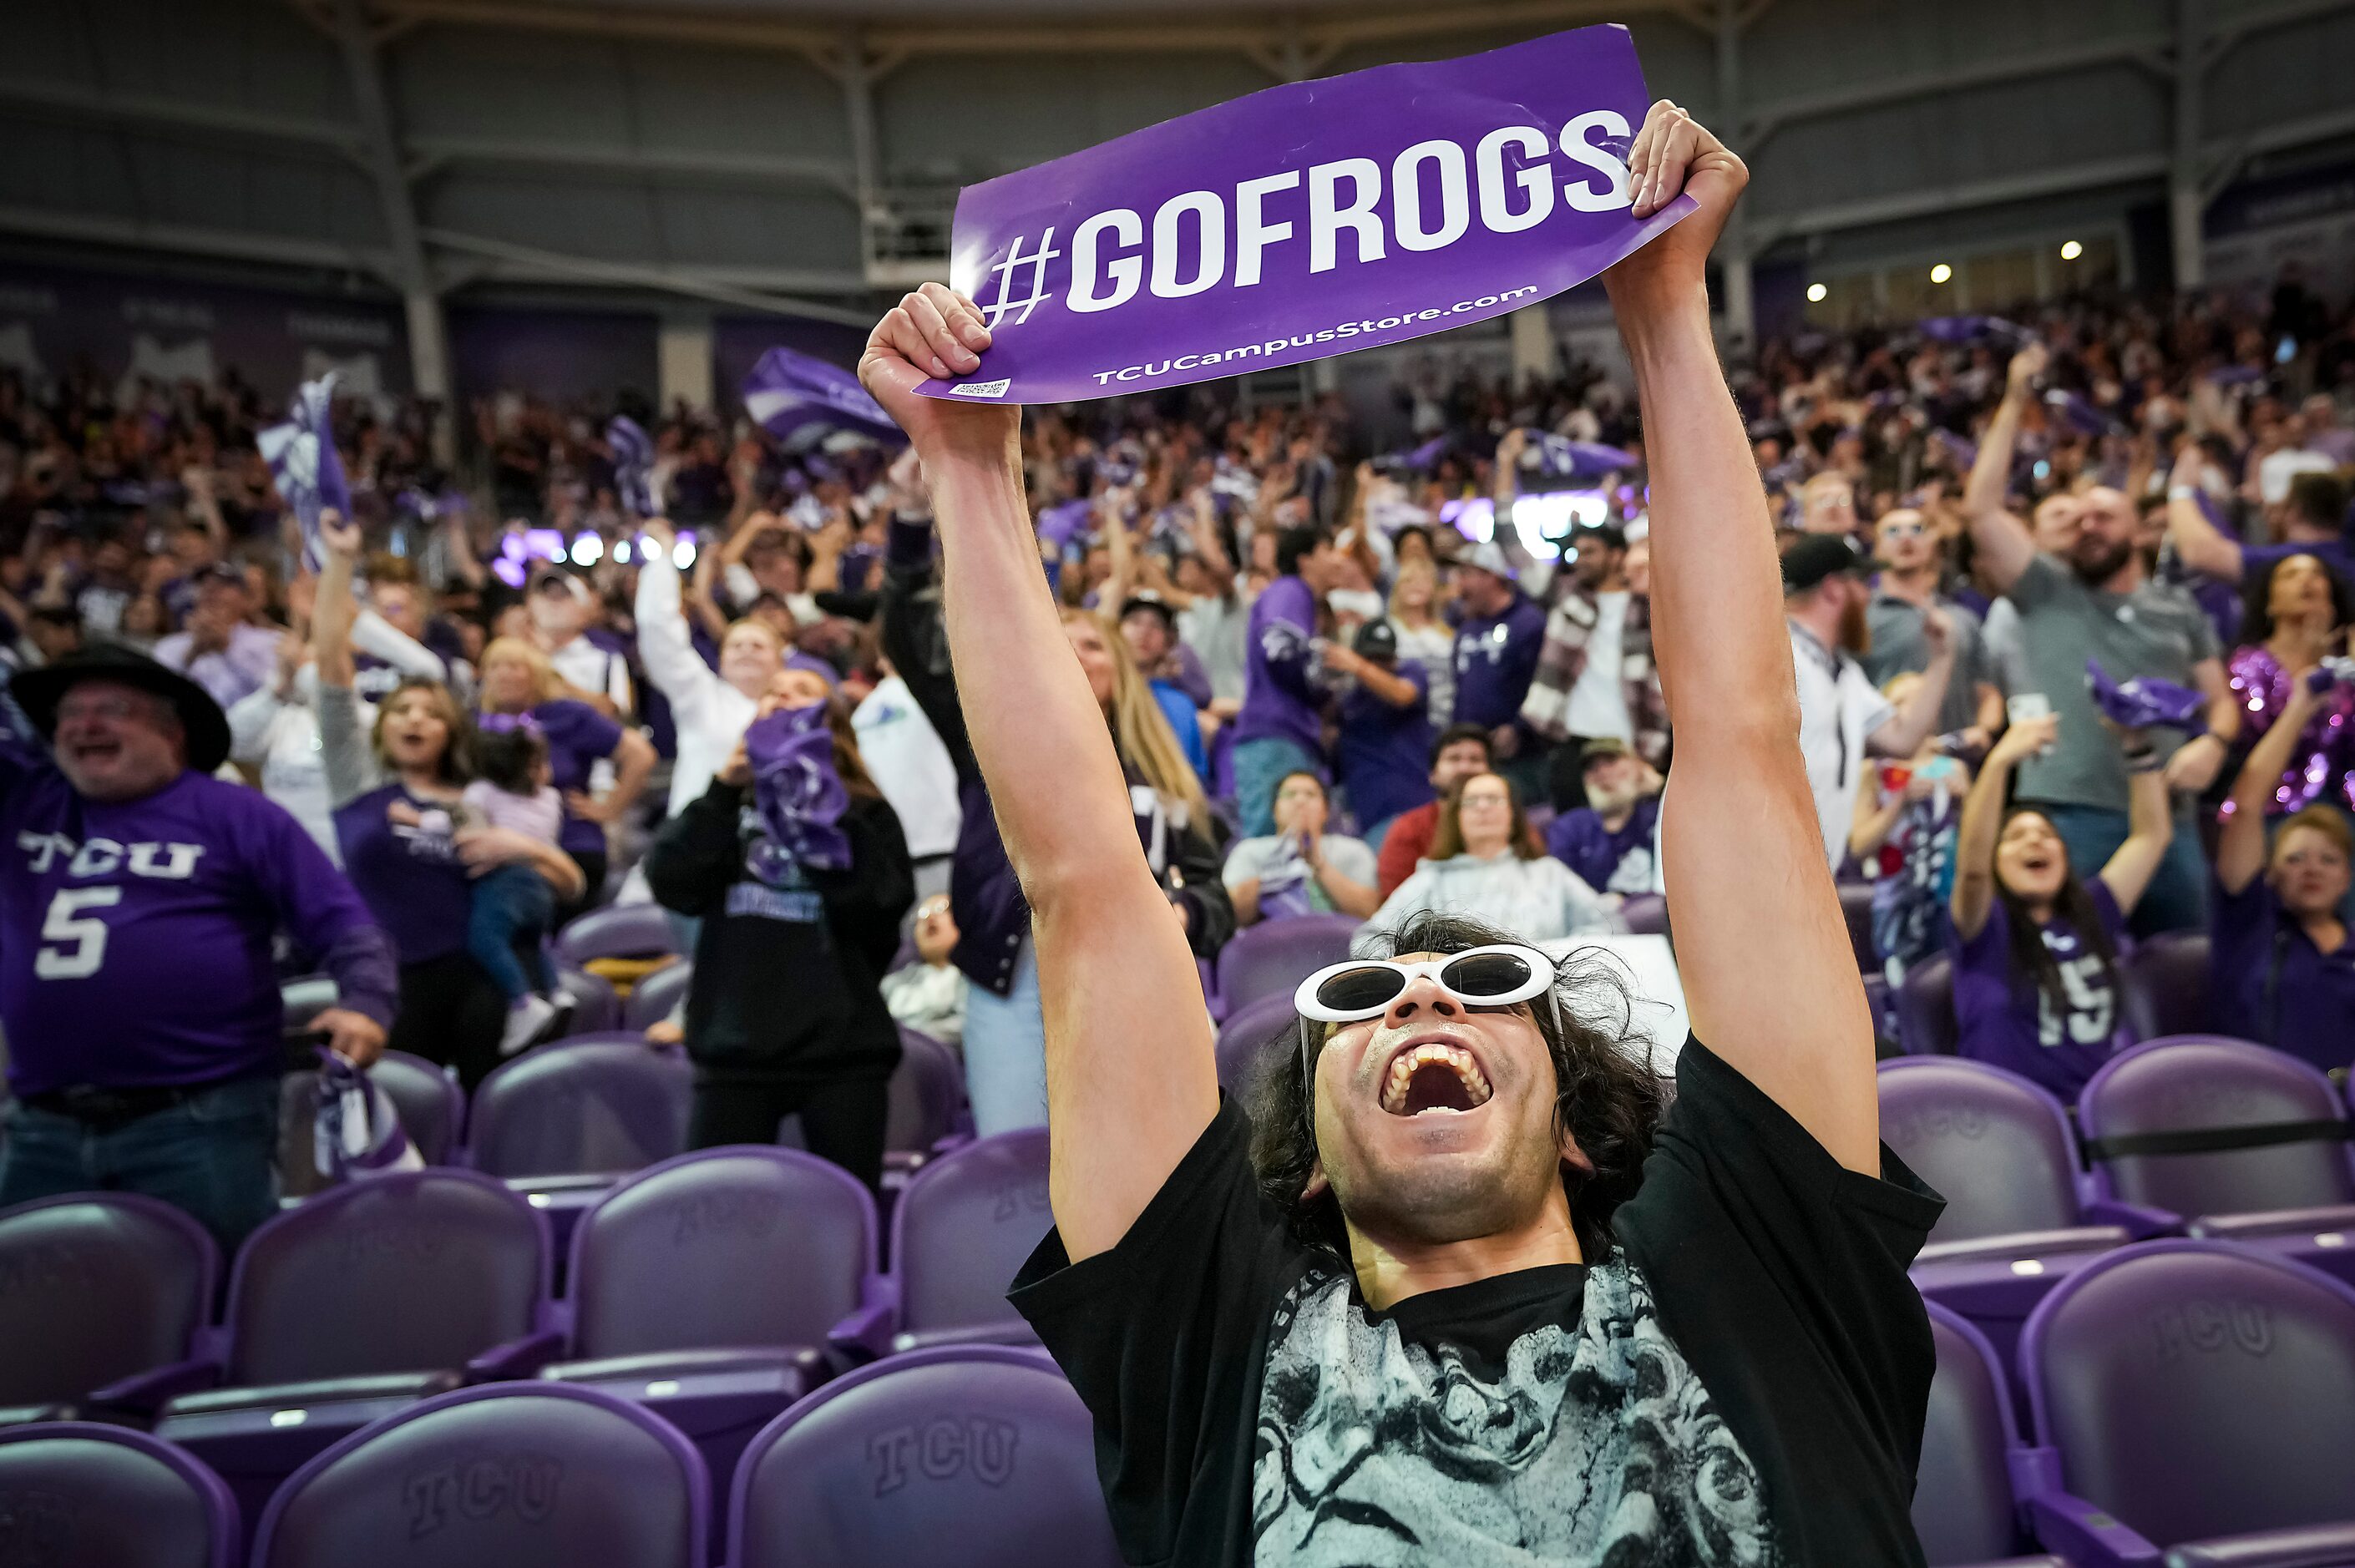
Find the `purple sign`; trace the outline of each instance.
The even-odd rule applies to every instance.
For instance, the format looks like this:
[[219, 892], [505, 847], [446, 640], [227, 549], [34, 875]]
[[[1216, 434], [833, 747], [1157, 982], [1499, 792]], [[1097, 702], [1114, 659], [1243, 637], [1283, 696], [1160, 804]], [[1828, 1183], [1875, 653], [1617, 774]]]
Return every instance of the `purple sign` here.
[[926, 396], [1022, 404], [1096, 398], [1300, 363], [1466, 325], [1538, 302], [1596, 275], [1682, 218], [1696, 205], [1683, 196], [1643, 222], [1633, 220], [1625, 161], [1650, 101], [1628, 32], [1602, 25], [1452, 61], [1395, 65], [1271, 89], [964, 190], [957, 204], [951, 280], [982, 309], [995, 341], [971, 376], [923, 383]]
[[763, 354], [743, 383], [742, 393], [746, 412], [770, 433], [791, 443], [797, 438], [819, 439], [829, 433], [847, 431], [875, 440], [904, 444], [906, 437], [849, 370], [788, 348], [775, 347]]

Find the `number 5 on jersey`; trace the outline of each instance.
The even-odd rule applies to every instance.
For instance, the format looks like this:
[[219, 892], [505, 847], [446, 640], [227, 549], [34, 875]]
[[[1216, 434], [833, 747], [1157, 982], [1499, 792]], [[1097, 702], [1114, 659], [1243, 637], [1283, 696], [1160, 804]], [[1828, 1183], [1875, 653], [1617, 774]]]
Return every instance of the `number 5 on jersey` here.
[[41, 979], [81, 979], [94, 975], [102, 965], [109, 931], [102, 921], [82, 912], [119, 905], [123, 893], [119, 885], [62, 889], [56, 894], [41, 927], [42, 946], [35, 955], [35, 974]]

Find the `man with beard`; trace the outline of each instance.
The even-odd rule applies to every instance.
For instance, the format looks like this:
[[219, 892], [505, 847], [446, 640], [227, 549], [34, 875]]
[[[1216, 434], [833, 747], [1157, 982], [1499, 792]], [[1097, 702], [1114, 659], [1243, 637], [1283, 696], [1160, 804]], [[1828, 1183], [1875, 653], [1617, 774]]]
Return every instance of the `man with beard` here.
[[1955, 667], [1955, 637], [1944, 610], [1923, 610], [1920, 636], [1929, 657], [1920, 683], [1901, 710], [1883, 697], [1857, 660], [1870, 647], [1865, 561], [1847, 537], [1829, 534], [1802, 534], [1784, 550], [1782, 565], [1785, 609], [1799, 697], [1800, 747], [1816, 804], [1828, 863], [1836, 869], [1844, 858], [1857, 793], [1869, 757], [1911, 758], [1934, 733]]
[[1982, 571], [2018, 609], [2020, 679], [2062, 715], [2058, 739], [2049, 753], [2024, 761], [2019, 776], [2019, 800], [2037, 806], [2064, 842], [2073, 866], [2102, 867], [2129, 834], [2126, 768], [2087, 691], [2087, 663], [2096, 661], [2115, 682], [2151, 676], [2197, 689], [2206, 699], [2206, 732], [2191, 739], [2179, 730], [2152, 729], [2179, 810], [2177, 831], [2161, 865], [2132, 915], [2136, 936], [2204, 926], [2207, 874], [2190, 813], [2198, 796], [2213, 783], [2237, 731], [2239, 715], [2210, 622], [2189, 594], [2152, 582], [2136, 544], [2137, 516], [2132, 502], [2114, 489], [2097, 485], [2076, 494], [2074, 509], [2047, 527], [2041, 507], [2037, 535], [2006, 506], [2015, 441], [2048, 357], [2042, 344], [2030, 344], [2010, 361], [2006, 394], [1986, 433], [1963, 500]]
[[1523, 721], [1554, 746], [1548, 789], [1558, 810], [1568, 810], [1584, 804], [1584, 758], [1593, 743], [1608, 740], [1628, 746], [1657, 768], [1668, 764], [1668, 717], [1652, 658], [1648, 596], [1634, 592], [1626, 572], [1628, 540], [1618, 525], [1584, 525], [1572, 532], [1568, 585], [1547, 619], [1542, 652], [1520, 711]]
[[989, 375], [991, 337], [971, 301], [930, 283], [884, 316], [861, 358], [862, 382], [911, 435], [939, 519], [946, 627], [975, 758], [1032, 918], [1043, 1003], [1054, 1229], [1010, 1293], [1094, 1417], [1099, 1474], [1124, 1560], [1201, 1568], [1495, 1568], [1541, 1563], [1679, 1568], [1920, 1568], [1909, 1509], [1934, 1357], [1923, 1308], [1905, 1272], [1942, 1205], [1879, 1141], [1871, 1027], [1801, 766], [1769, 517], [1710, 330], [1705, 263], [1747, 172], [1714, 138], [1666, 101], [1654, 106], [1630, 152], [1631, 217], [1640, 223], [1685, 193], [1691, 212], [1604, 274], [1638, 385], [1652, 485], [1656, 647], [1679, 733], [1663, 825], [1668, 897], [1694, 1032], [1678, 1055], [1672, 1107], [1615, 984], [1477, 921], [1423, 914], [1301, 985], [1288, 1026], [1266, 1044], [1252, 1111], [1222, 1096], [1192, 953], [1143, 856], [1116, 748], [1041, 576], [1024, 490], [1019, 409], [921, 396], [927, 376]]

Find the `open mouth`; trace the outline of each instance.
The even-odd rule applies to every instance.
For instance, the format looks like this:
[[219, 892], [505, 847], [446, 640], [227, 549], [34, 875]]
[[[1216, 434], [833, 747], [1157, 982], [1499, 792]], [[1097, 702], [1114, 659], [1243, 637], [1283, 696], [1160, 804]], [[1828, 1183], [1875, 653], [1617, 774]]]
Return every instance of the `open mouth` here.
[[119, 742], [109, 740], [90, 740], [77, 743], [71, 748], [76, 761], [85, 764], [110, 761], [120, 756], [121, 747]]
[[1471, 1053], [1444, 1042], [1432, 1041], [1409, 1045], [1392, 1059], [1383, 1085], [1380, 1105], [1388, 1114], [1408, 1118], [1427, 1114], [1461, 1114], [1476, 1108], [1492, 1098], [1493, 1089]]

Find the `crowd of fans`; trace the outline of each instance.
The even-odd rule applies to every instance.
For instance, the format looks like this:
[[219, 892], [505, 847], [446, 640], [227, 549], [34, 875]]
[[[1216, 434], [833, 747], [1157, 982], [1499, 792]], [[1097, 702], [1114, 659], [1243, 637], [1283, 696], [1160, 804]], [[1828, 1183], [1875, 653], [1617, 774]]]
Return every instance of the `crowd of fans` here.
[[[505, 1056], [561, 1033], [570, 1002], [542, 947], [570, 916], [608, 899], [659, 901], [697, 967], [683, 1012], [657, 1029], [697, 1064], [695, 1144], [767, 1139], [794, 1112], [812, 1148], [875, 1181], [899, 1021], [960, 1045], [981, 1133], [1044, 1123], [1041, 1005], [1026, 913], [964, 733], [938, 602], [935, 550], [913, 461], [863, 439], [786, 446], [685, 411], [652, 418], [657, 518], [627, 514], [602, 408], [484, 403], [446, 469], [420, 406], [337, 405], [355, 515], [330, 523], [314, 575], [253, 442], [275, 413], [240, 386], [115, 388], [86, 375], [40, 388], [0, 378], [0, 626], [18, 736], [0, 775], [9, 889], [0, 895], [0, 999], [16, 1090], [0, 1203], [124, 1179], [126, 1151], [26, 1153], [77, 1126], [122, 1140], [276, 1067], [276, 975], [327, 968], [345, 1000], [315, 1026], [359, 1060], [392, 1044], [477, 1081]], [[1962, 1049], [2071, 1095], [2124, 1039], [2117, 963], [2128, 942], [2173, 929], [2211, 930], [2217, 1027], [2339, 1069], [2355, 1060], [2355, 950], [2347, 935], [2355, 780], [2354, 313], [2288, 280], [2265, 301], [2101, 299], [1766, 344], [1733, 386], [1778, 517], [1805, 752], [1829, 861], [1874, 890], [1874, 938], [1890, 980], [1948, 954]], [[1241, 411], [1220, 386], [1033, 413], [1024, 455], [1041, 558], [1130, 779], [1141, 842], [1197, 955], [1209, 959], [1239, 927], [1322, 913], [1394, 926], [1419, 913], [1471, 914], [1538, 941], [1622, 928], [1625, 905], [1658, 888], [1657, 824], [1677, 736], [1651, 664], [1642, 428], [1625, 388], [1588, 366], [1518, 387], [1409, 374], [1397, 393], [1412, 450], [1375, 451], [1338, 399]], [[187, 884], [173, 919], [236, 932], [213, 986], [272, 988], [205, 1007], [108, 949], [103, 877], [140, 850]], [[216, 785], [165, 811], [182, 767], [252, 785], [300, 831], [223, 839]], [[2163, 722], [2114, 723], [2088, 670], [2195, 694]], [[230, 1243], [260, 1216], [269, 1144], [241, 1154], [242, 1195], [186, 1199]], [[105, 987], [115, 999], [59, 1039], [45, 987]], [[1604, 471], [1557, 466], [1569, 443], [1620, 450]]]

